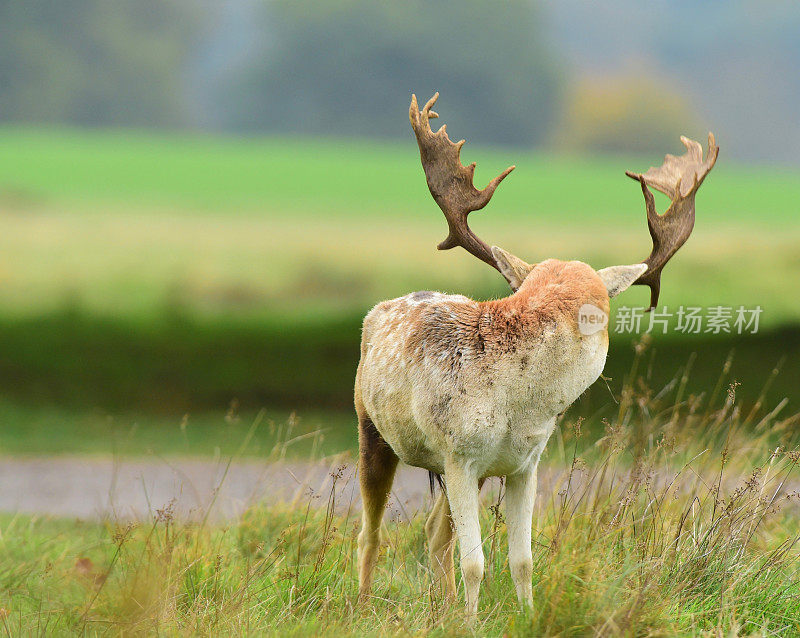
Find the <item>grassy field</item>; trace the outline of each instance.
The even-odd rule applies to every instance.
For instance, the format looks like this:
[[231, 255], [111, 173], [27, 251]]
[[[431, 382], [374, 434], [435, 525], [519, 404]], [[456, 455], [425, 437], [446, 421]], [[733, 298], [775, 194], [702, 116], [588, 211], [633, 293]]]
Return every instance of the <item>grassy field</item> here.
[[[476, 625], [432, 593], [420, 512], [408, 522], [389, 522], [373, 600], [356, 607], [355, 539], [359, 515], [347, 505], [256, 508], [226, 524], [179, 521], [165, 502], [147, 521], [80, 521], [0, 514], [0, 635], [60, 634], [485, 635], [796, 635], [800, 630], [797, 418], [781, 397], [797, 395], [800, 301], [791, 291], [800, 274], [799, 172], [728, 165], [723, 157], [699, 197], [696, 233], [665, 274], [663, 304], [763, 306], [762, 332], [753, 337], [654, 337], [650, 350], [618, 338], [605, 376], [561, 422], [543, 463], [564, 479], [541, 497], [535, 517], [535, 609], [519, 614], [508, 574], [500, 494], [488, 494], [483, 515], [488, 571]], [[440, 289], [484, 297], [505, 294], [501, 278], [462, 253], [436, 253], [445, 225], [426, 190], [414, 142], [384, 144], [330, 140], [245, 140], [122, 133], [0, 129], [0, 455], [83, 454], [293, 457], [354, 450], [355, 421], [349, 408], [360, 318], [375, 301], [417, 289]], [[473, 224], [480, 234], [532, 261], [548, 256], [584, 259], [596, 266], [637, 261], [650, 250], [640, 190], [622, 172], [659, 163], [661, 158], [566, 158], [468, 146], [464, 158], [479, 160], [479, 182], [513, 162], [519, 167]], [[645, 304], [645, 289], [625, 294], [626, 305]]]
[[60, 407], [23, 405], [0, 400], [0, 456], [91, 455], [132, 457], [153, 456], [229, 457], [234, 454], [264, 459], [303, 458], [319, 455], [328, 456], [357, 450], [357, 433], [355, 412], [346, 412], [304, 410], [300, 412], [278, 410], [240, 411], [234, 406], [225, 411], [208, 410], [179, 417], [142, 412], [114, 414], [99, 410], [65, 410]]
[[565, 423], [548, 448], [546, 464], [563, 470], [553, 490], [541, 494], [534, 520], [534, 609], [519, 614], [508, 572], [501, 491], [486, 495], [482, 514], [487, 570], [478, 614], [472, 625], [463, 615], [461, 602], [450, 605], [436, 594], [428, 568], [421, 512], [405, 522], [389, 522], [384, 532], [384, 550], [371, 600], [357, 607], [356, 542], [358, 515], [350, 503], [326, 502], [321, 508], [300, 502], [291, 507], [254, 508], [229, 524], [190, 523], [176, 519], [169, 504], [156, 504], [151, 520], [87, 522], [9, 515], [0, 516], [0, 625], [8, 635], [50, 634], [284, 635], [427, 635], [538, 636], [795, 635], [800, 629], [797, 465], [799, 458], [796, 415], [755, 417], [737, 406], [735, 385], [723, 390], [712, 408], [695, 400], [671, 400], [641, 391], [634, 381], [601, 438], [586, 431], [581, 422]]
[[[45, 388], [18, 389], [9, 374], [4, 398], [0, 400], [0, 455], [31, 456], [54, 454], [144, 456], [226, 456], [236, 452], [255, 457], [272, 457], [277, 452], [292, 457], [305, 457], [312, 451], [327, 455], [356, 450], [356, 423], [352, 400], [352, 382], [356, 355], [336, 354], [318, 371], [304, 369], [302, 363], [316, 360], [293, 341], [277, 355], [278, 359], [298, 355], [284, 368], [270, 374], [270, 359], [249, 368], [246, 350], [234, 349], [222, 359], [210, 350], [207, 365], [177, 362], [174, 374], [180, 377], [180, 370], [202, 368], [201, 373], [180, 383], [158, 370], [146, 378], [138, 377], [129, 370], [140, 371], [134, 358], [118, 361], [117, 377], [97, 359], [81, 356], [80, 343], [64, 356], [72, 365], [40, 370]], [[640, 343], [613, 350], [601, 378], [566, 412], [570, 419], [585, 418], [587, 429], [600, 434], [605, 419], [614, 418], [632, 377], [662, 400], [680, 400], [678, 389], [690, 401], [715, 401], [728, 383], [737, 383], [740, 405], [762, 415], [781, 402], [796, 410], [797, 360], [787, 360], [786, 353], [800, 349], [800, 334], [775, 335], [733, 353], [734, 342], [719, 347], [706, 341], [699, 353], [685, 358], [686, 345], [676, 348], [650, 341], [649, 348]], [[218, 387], [239, 387], [232, 402]], [[294, 376], [284, 376], [280, 371], [290, 372], [293, 366], [301, 366]], [[237, 376], [226, 378], [230, 366], [237, 366]], [[249, 433], [248, 444], [240, 450], [242, 437]], [[49, 401], [35, 401], [44, 394]], [[316, 407], [322, 398], [325, 408]], [[135, 347], [132, 354], [143, 356]], [[282, 436], [292, 440], [287, 446]]]
[[[265, 405], [304, 411], [326, 407], [349, 411], [361, 316], [377, 301], [421, 289], [438, 289], [488, 298], [508, 292], [498, 274], [460, 251], [437, 252], [434, 245], [445, 235], [445, 223], [427, 191], [413, 140], [388, 143], [298, 139], [241, 140], [128, 133], [0, 129], [0, 381], [3, 397], [14, 405], [7, 430], [21, 437], [18, 449], [29, 449], [38, 436], [21, 434], [40, 412], [64, 410], [63, 423], [83, 423], [93, 409], [123, 421], [145, 421], [149, 412], [167, 415], [150, 429], [171, 431], [187, 411], [197, 422], [211, 422], [235, 398], [252, 415]], [[800, 172], [728, 165], [723, 157], [700, 194], [696, 232], [664, 274], [662, 302], [674, 311], [678, 305], [763, 307], [759, 336], [695, 335], [680, 340], [672, 334], [655, 337], [654, 381], [666, 383], [693, 353], [698, 354], [692, 391], [702, 393], [733, 348], [737, 351], [732, 377], [744, 382], [744, 396], [754, 397], [776, 363], [786, 356], [782, 375], [774, 383], [775, 398], [800, 399], [793, 381], [798, 371], [800, 299], [790, 291], [800, 276], [800, 220], [794, 215], [800, 192]], [[517, 149], [488, 149], [466, 146], [465, 159], [479, 161], [479, 183], [514, 161], [518, 167], [486, 210], [472, 216], [478, 233], [532, 261], [548, 256], [581, 258], [598, 267], [641, 259], [650, 248], [639, 186], [622, 175], [625, 168], [645, 168], [661, 158], [571, 158], [533, 154]], [[618, 384], [631, 362], [631, 338], [614, 336], [607, 374]], [[647, 290], [637, 286], [613, 305], [645, 305]]]
[[[433, 248], [446, 232], [443, 218], [427, 192], [413, 139], [405, 143], [360, 143], [331, 140], [249, 140], [166, 137], [133, 134], [0, 129], [0, 302], [3, 314], [48, 311], [68, 304], [115, 316], [151, 316], [165, 306], [180, 305], [200, 314], [327, 315], [368, 308], [375, 300], [421, 288], [438, 288], [488, 296], [504, 293], [504, 284], [496, 274], [459, 251], [444, 255]], [[535, 155], [516, 149], [469, 149], [464, 157], [479, 160], [479, 183], [512, 162], [518, 166], [485, 212], [475, 214], [473, 224], [481, 235], [532, 261], [550, 256], [584, 259], [597, 266], [641, 260], [650, 249], [639, 186], [622, 175], [625, 168], [645, 169], [661, 157], [584, 159]], [[800, 173], [772, 168], [749, 169], [726, 164], [723, 158], [701, 191], [695, 235], [664, 275], [664, 304], [763, 304], [765, 325], [776, 326], [800, 318], [800, 301], [786, 293], [786, 283], [800, 278], [800, 263], [795, 250], [800, 234], [796, 203], [800, 198]], [[626, 303], [645, 303], [645, 292], [638, 289], [626, 297]]]
[[[315, 217], [372, 219], [380, 210], [385, 215], [401, 214], [404, 220], [426, 219], [430, 214], [430, 198], [422, 176], [416, 145], [410, 131], [407, 142], [377, 142], [299, 138], [261, 140], [113, 132], [0, 129], [0, 183], [6, 200], [31, 203], [123, 204], [149, 209], [158, 215], [166, 206], [193, 211], [224, 212], [229, 215], [253, 212], [275, 218], [300, 213]], [[489, 149], [467, 145], [463, 153], [464, 161], [479, 161], [476, 183], [485, 182], [512, 163], [518, 167], [493, 200], [491, 217], [516, 222], [537, 222], [549, 219], [568, 224], [618, 222], [624, 226], [644, 211], [638, 186], [623, 175], [624, 170], [643, 170], [662, 161], [662, 157], [613, 157], [585, 159], [536, 154], [519, 149]], [[703, 186], [703, 218], [714, 223], [732, 222], [759, 225], [772, 221], [793, 224], [800, 190], [797, 171], [778, 167], [752, 168], [732, 165], [725, 160], [723, 139], [719, 141], [723, 153], [710, 181]], [[674, 148], [664, 148], [664, 152], [683, 152], [676, 133]]]

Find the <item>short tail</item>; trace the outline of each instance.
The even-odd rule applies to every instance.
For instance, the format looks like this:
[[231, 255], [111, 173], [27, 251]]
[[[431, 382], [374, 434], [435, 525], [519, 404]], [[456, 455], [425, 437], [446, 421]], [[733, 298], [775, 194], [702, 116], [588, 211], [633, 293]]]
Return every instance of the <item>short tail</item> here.
[[435, 495], [435, 487], [437, 483], [439, 487], [444, 493], [444, 489], [445, 491], [443, 480], [441, 475], [432, 471], [428, 471], [431, 496], [434, 497]]

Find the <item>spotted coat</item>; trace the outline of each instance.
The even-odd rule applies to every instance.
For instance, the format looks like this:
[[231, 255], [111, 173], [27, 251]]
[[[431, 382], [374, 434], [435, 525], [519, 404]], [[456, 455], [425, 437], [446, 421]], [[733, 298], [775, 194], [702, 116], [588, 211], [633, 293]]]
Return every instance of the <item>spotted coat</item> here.
[[442, 474], [448, 457], [472, 464], [479, 477], [513, 474], [537, 461], [554, 427], [555, 418], [580, 396], [600, 375], [607, 355], [608, 335], [605, 329], [586, 336], [578, 330], [578, 310], [588, 303], [608, 314], [610, 300], [602, 280], [593, 269], [584, 263], [548, 260], [536, 266], [516, 293], [504, 299], [478, 302], [463, 296], [421, 291], [378, 304], [365, 318], [356, 386], [356, 402], [360, 401], [380, 434], [404, 462]]

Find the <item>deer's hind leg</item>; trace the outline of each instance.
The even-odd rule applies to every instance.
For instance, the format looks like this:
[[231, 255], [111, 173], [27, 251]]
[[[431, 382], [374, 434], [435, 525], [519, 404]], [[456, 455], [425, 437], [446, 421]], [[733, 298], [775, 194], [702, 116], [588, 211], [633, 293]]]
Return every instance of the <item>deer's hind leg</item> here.
[[359, 600], [363, 601], [369, 593], [374, 569], [377, 560], [381, 542], [380, 531], [382, 521], [398, 462], [398, 457], [378, 432], [368, 415], [362, 409], [358, 411], [359, 421], [359, 473], [362, 502], [362, 528], [358, 538]]
[[430, 565], [433, 573], [435, 586], [449, 598], [454, 599], [457, 593], [454, 569], [454, 551], [455, 537], [449, 502], [443, 490], [439, 495], [427, 520], [425, 526], [426, 535], [428, 540]]

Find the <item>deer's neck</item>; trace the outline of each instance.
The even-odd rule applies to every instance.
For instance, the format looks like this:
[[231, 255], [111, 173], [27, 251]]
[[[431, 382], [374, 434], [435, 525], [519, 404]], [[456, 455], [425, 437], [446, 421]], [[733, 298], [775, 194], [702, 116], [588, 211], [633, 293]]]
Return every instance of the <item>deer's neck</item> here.
[[502, 299], [478, 303], [480, 311], [479, 330], [488, 345], [495, 345], [502, 349], [531, 339], [538, 340], [547, 328], [557, 328], [560, 334], [572, 334], [579, 339], [578, 317], [581, 307], [589, 303], [608, 315], [609, 310], [608, 295], [602, 282], [593, 270], [581, 262], [564, 262], [549, 260], [537, 266], [516, 293]]

